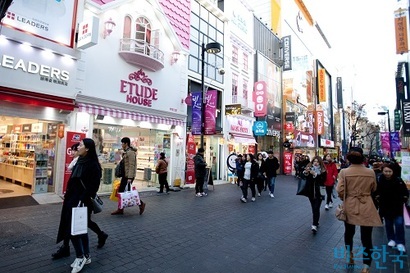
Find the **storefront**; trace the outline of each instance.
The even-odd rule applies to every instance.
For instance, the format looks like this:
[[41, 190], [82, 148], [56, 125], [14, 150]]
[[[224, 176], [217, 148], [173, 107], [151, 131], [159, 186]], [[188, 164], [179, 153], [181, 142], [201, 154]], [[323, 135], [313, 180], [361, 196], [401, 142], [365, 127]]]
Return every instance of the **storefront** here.
[[227, 130], [228, 134], [227, 139], [228, 147], [228, 155], [232, 153], [243, 154], [252, 153], [250, 154], [255, 154], [256, 150], [256, 145], [257, 143], [253, 135], [252, 128], [254, 118], [247, 118], [243, 116], [226, 116], [227, 126]]

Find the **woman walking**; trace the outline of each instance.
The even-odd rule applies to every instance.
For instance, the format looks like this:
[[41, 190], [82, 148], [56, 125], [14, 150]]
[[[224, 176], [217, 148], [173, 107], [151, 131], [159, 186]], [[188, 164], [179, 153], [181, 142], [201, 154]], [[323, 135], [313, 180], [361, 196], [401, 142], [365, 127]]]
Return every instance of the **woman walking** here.
[[244, 175], [241, 188], [242, 192], [241, 202], [245, 203], [247, 202], [248, 188], [249, 187], [250, 187], [252, 195], [252, 202], [256, 201], [255, 197], [256, 193], [255, 186], [256, 179], [259, 168], [258, 164], [257, 164], [253, 155], [251, 154], [247, 154], [246, 157], [246, 162], [244, 168]]
[[310, 163], [308, 163], [305, 169], [302, 173], [302, 177], [306, 179], [309, 190], [308, 195], [309, 200], [311, 205], [312, 213], [312, 224], [311, 229], [314, 234], [316, 234], [318, 230], [320, 215], [320, 208], [322, 201], [324, 198], [324, 193], [320, 191], [323, 186], [326, 179], [326, 167], [325, 167], [321, 157], [315, 156]]
[[163, 194], [164, 186], [166, 190], [166, 194], [168, 194], [170, 189], [167, 180], [167, 171], [168, 163], [166, 160], [165, 153], [161, 151], [160, 156], [155, 169], [158, 174], [158, 176], [160, 187], [158, 194]]
[[405, 236], [403, 212], [403, 204], [407, 203], [409, 193], [405, 184], [401, 178], [396, 176], [394, 171], [396, 166], [393, 164], [389, 163], [387, 164], [383, 164], [381, 168], [382, 172], [378, 180], [376, 198], [379, 204], [379, 213], [384, 219], [386, 233], [388, 241], [388, 246], [393, 247], [397, 246], [397, 250], [401, 252], [406, 252], [405, 243]]
[[95, 144], [93, 140], [89, 138], [84, 138], [80, 143], [78, 147], [78, 155], [79, 157], [68, 182], [63, 204], [60, 223], [57, 240], [58, 243], [66, 238], [71, 237], [71, 240], [76, 252], [76, 258], [71, 265], [72, 269], [71, 273], [76, 273], [81, 271], [85, 264], [91, 263], [91, 259], [89, 249], [89, 245], [88, 234], [86, 234], [71, 236], [71, 225], [72, 208], [77, 206], [81, 203], [88, 207], [88, 211], [91, 211], [93, 207], [91, 199], [95, 197], [99, 187], [102, 174], [102, 170], [96, 153]]
[[[372, 193], [375, 192], [377, 187], [375, 174], [373, 170], [367, 168], [362, 164], [364, 160], [363, 152], [362, 148], [354, 147], [348, 153], [347, 158], [350, 163], [349, 167], [341, 170], [338, 176], [338, 183], [336, 189], [340, 198], [343, 200], [344, 207], [347, 219], [344, 223], [345, 227], [345, 233], [344, 235], [346, 254], [349, 264], [354, 264], [353, 244], [353, 240], [356, 225], [360, 226], [361, 240], [363, 247], [360, 251], [363, 255], [363, 259], [364, 266], [361, 273], [369, 273], [373, 255], [372, 230], [374, 226], [382, 226], [381, 220], [372, 199]], [[343, 199], [345, 194], [346, 200]]]
[[333, 207], [333, 202], [332, 198], [333, 190], [337, 176], [338, 176], [338, 171], [336, 165], [332, 159], [330, 154], [326, 154], [323, 159], [324, 165], [325, 165], [327, 174], [325, 183], [324, 184], [326, 188], [326, 202], [325, 209], [328, 210]]
[[262, 153], [258, 153], [256, 162], [258, 165], [258, 171], [256, 179], [256, 184], [258, 192], [258, 197], [260, 197], [262, 192], [264, 189], [266, 179], [265, 174], [264, 176], [266, 166], [265, 161], [263, 157]]

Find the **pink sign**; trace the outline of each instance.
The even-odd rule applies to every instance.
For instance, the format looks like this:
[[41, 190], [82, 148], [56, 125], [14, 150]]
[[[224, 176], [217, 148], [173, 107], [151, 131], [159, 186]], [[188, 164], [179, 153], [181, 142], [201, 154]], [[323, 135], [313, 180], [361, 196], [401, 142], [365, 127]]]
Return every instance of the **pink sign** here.
[[206, 94], [205, 115], [205, 135], [210, 135], [215, 134], [216, 130], [216, 115], [217, 95], [217, 91], [215, 90], [208, 90]]
[[194, 138], [192, 134], [188, 134], [187, 149], [187, 160], [186, 179], [186, 184], [194, 184], [195, 182], [195, 168], [194, 159], [193, 159], [196, 154], [196, 146]]
[[287, 174], [291, 174], [292, 172], [292, 158], [293, 156], [291, 152], [285, 152], [284, 155], [284, 173]]
[[255, 109], [254, 116], [257, 117], [263, 117], [267, 115], [267, 87], [266, 82], [262, 81], [258, 82], [255, 82], [254, 87], [254, 92], [253, 97], [255, 104]]

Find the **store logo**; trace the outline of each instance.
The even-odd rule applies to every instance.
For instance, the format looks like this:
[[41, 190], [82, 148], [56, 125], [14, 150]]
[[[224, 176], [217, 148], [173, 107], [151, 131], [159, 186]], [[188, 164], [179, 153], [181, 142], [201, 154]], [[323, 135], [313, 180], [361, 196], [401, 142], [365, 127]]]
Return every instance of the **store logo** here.
[[[148, 87], [152, 85], [152, 81], [145, 72], [141, 69], [128, 75], [128, 78], [130, 81], [123, 80], [120, 81], [120, 93], [126, 93], [126, 102], [137, 105], [152, 107], [152, 101], [158, 100], [158, 90], [154, 88]], [[132, 80], [137, 81], [141, 81], [143, 84], [139, 84], [132, 82]], [[145, 84], [149, 86], [143, 85]]]
[[82, 30], [82, 34], [84, 34], [88, 32], [88, 23], [84, 25], [83, 24]]

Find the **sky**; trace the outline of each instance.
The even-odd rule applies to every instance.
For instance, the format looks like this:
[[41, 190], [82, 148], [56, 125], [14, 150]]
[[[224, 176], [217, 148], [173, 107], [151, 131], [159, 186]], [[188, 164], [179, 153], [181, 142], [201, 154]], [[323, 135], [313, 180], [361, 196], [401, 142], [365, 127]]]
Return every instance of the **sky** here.
[[394, 19], [394, 10], [398, 7], [397, 0], [312, 0], [308, 3], [312, 5], [312, 15], [321, 27], [329, 41], [335, 53], [335, 61], [341, 69], [339, 74], [343, 79], [343, 87], [347, 92], [351, 85], [353, 92], [353, 99], [361, 103], [366, 103], [367, 112], [380, 111], [380, 106], [386, 106], [393, 112], [395, 105], [395, 75], [398, 61], [407, 59], [406, 55], [396, 55]]

